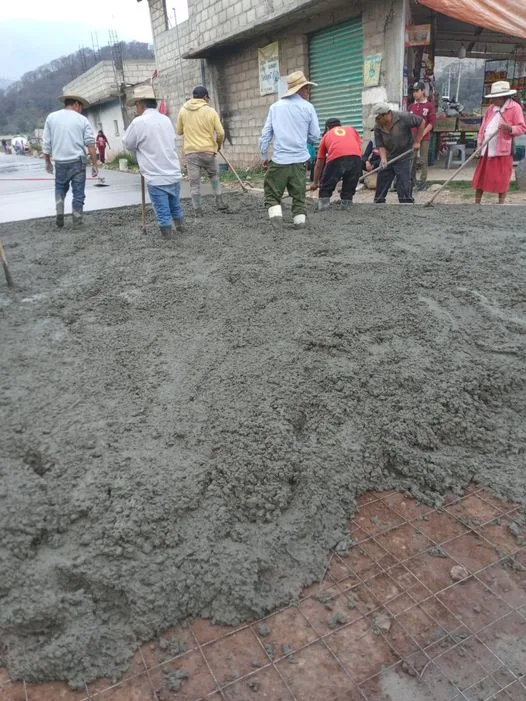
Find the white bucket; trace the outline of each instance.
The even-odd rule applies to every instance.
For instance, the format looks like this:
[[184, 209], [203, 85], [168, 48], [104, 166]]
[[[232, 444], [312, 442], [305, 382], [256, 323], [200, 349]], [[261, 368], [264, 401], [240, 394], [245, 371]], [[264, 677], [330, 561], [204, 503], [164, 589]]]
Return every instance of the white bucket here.
[[128, 160], [126, 159], [119, 159], [119, 171], [124, 172], [128, 171]]

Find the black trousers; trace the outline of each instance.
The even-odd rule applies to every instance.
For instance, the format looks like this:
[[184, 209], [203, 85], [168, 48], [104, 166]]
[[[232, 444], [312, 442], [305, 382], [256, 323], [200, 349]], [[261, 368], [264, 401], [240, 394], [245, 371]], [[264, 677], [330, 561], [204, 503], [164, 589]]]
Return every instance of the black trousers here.
[[395, 177], [396, 177], [396, 187], [399, 203], [415, 203], [412, 194], [412, 177], [413, 157], [408, 157], [397, 162], [378, 172], [377, 183], [374, 201], [376, 203], [385, 203], [388, 192]]
[[361, 156], [343, 156], [328, 162], [324, 168], [320, 184], [319, 198], [330, 198], [334, 191], [339, 181], [342, 180], [342, 184], [341, 199], [351, 201], [355, 193], [359, 177], [361, 176]]

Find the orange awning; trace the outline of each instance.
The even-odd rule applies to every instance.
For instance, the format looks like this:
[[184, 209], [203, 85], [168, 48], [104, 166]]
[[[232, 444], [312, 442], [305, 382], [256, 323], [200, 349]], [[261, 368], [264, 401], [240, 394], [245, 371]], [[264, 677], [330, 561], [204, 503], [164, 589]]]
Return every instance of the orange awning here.
[[526, 39], [526, 0], [418, 0], [419, 4], [443, 14], [469, 24], [516, 37]]

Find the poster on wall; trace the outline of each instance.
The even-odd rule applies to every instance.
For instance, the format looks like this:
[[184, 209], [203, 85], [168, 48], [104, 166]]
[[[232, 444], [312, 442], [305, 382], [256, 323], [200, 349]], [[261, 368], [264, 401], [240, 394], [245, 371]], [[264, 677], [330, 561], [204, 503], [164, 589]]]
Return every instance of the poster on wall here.
[[258, 50], [259, 75], [260, 91], [260, 95], [266, 95], [278, 92], [278, 84], [280, 79], [279, 68], [279, 42], [274, 42]]
[[380, 76], [382, 57], [383, 56], [380, 52], [379, 54], [369, 55], [364, 58], [364, 88], [377, 87], [380, 83]]
[[432, 24], [423, 24], [421, 25], [406, 25], [405, 32], [405, 47], [426, 46], [431, 45], [431, 38]]

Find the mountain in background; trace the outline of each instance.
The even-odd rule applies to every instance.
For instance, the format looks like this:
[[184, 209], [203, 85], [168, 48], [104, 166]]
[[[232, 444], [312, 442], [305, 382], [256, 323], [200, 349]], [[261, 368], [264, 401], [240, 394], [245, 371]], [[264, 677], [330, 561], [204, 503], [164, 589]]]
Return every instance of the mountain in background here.
[[[35, 128], [42, 127], [47, 114], [60, 107], [58, 100], [64, 86], [102, 60], [112, 60], [112, 46], [105, 46], [96, 52], [88, 48], [80, 49], [76, 52], [56, 59], [24, 74], [21, 79], [0, 90], [0, 133], [6, 134], [15, 133], [30, 134]], [[153, 59], [153, 54], [149, 44], [138, 42], [119, 42], [123, 59]]]
[[[112, 10], [113, 0], [107, 3], [109, 16], [101, 19], [91, 14], [89, 6], [84, 9], [85, 22], [81, 23], [69, 22], [65, 23], [54, 20], [27, 20], [1, 19], [2, 35], [0, 43], [0, 75], [12, 81], [19, 80], [23, 74], [49, 62], [59, 56], [67, 55], [85, 46], [90, 46], [95, 49], [110, 42], [108, 25], [112, 24]], [[118, 38], [122, 41], [153, 41], [143, 34], [139, 34], [121, 27]], [[135, 12], [134, 3], [129, 0], [130, 11]], [[0, 6], [7, 5], [9, 0], [0, 0]], [[146, 4], [141, 2], [138, 6]]]

